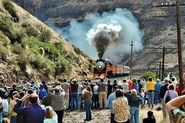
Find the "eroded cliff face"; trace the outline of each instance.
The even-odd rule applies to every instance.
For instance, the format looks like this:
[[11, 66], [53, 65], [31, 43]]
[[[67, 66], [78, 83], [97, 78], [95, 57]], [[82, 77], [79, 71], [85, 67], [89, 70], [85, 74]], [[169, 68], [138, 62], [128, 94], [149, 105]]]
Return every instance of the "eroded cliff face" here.
[[71, 78], [75, 77], [80, 79], [82, 75], [82, 71], [85, 73], [91, 73], [91, 69], [93, 61], [90, 59], [82, 52], [77, 48], [72, 45], [62, 37], [42, 22], [20, 7], [14, 3], [7, 0], [0, 0], [0, 74], [3, 75], [7, 82], [18, 82], [25, 79], [30, 79], [52, 81], [58, 77], [63, 78]]
[[[24, 8], [32, 11], [36, 16], [44, 21], [49, 21], [59, 26], [63, 26], [68, 25], [71, 19], [74, 18], [79, 21], [83, 21], [84, 15], [89, 12], [97, 12], [101, 13], [104, 11], [112, 10], [116, 8], [126, 8], [133, 12], [138, 20], [140, 25], [140, 29], [144, 32], [144, 43], [145, 47], [139, 52], [135, 54], [134, 59], [134, 69], [138, 71], [148, 69], [148, 68], [157, 70], [158, 66], [157, 64], [162, 60], [161, 50], [151, 49], [156, 47], [160, 48], [164, 45], [170, 48], [170, 47], [174, 48], [166, 50], [165, 64], [166, 71], [173, 71], [177, 72], [178, 64], [177, 59], [177, 53], [176, 32], [175, 17], [162, 18], [153, 16], [154, 15], [158, 15], [167, 13], [171, 13], [171, 14], [175, 13], [175, 8], [159, 8], [153, 7], [153, 5], [162, 3], [167, 1], [161, 0], [104, 0], [45, 0], [39, 3], [39, 7], [28, 3], [34, 3], [29, 1], [35, 1], [33, 0], [29, 0], [24, 3]], [[184, 34], [184, 28], [182, 25], [182, 30], [182, 34]], [[168, 0], [167, 2], [175, 2], [172, 0]], [[183, 17], [181, 24], [184, 25], [184, 24]], [[184, 40], [184, 35], [182, 35], [182, 40]], [[183, 62], [185, 59], [184, 54], [183, 56]], [[42, 0], [40, 0], [34, 0], [38, 2]], [[181, 0], [182, 3], [185, 0]], [[184, 44], [182, 48], [184, 49]], [[183, 13], [183, 8], [182, 11]], [[128, 64], [129, 66], [129, 61]]]

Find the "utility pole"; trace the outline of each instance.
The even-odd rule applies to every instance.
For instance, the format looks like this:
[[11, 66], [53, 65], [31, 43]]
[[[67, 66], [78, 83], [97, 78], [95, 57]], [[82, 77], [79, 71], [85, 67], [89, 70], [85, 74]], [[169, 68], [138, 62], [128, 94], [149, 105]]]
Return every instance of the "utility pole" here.
[[[182, 46], [181, 35], [180, 16], [184, 16], [180, 14], [180, 8], [181, 6], [185, 6], [185, 4], [181, 4], [178, 0], [176, 0], [176, 3], [164, 3], [166, 4], [161, 3], [161, 5], [157, 5], [154, 7], [176, 7], [176, 12], [173, 16], [177, 17], [176, 18], [177, 35], [177, 39], [178, 53], [178, 59], [179, 71], [180, 87], [180, 91], [182, 91], [184, 87], [183, 78], [183, 69], [182, 54]], [[169, 15], [163, 15], [159, 17], [165, 17], [163, 16], [167, 17], [165, 16], [171, 16]]]
[[130, 45], [131, 47], [131, 54], [130, 58], [131, 56], [130, 61], [130, 81], [132, 78], [132, 72], [133, 60], [133, 40]]
[[163, 49], [162, 62], [162, 80], [164, 80], [164, 66], [165, 62], [164, 64], [165, 60], [165, 46], [163, 44]]
[[162, 80], [161, 77], [161, 62], [160, 60], [159, 67], [159, 72], [158, 76], [160, 80]]
[[[162, 48], [159, 47], [158, 48], [145, 48], [145, 49], [156, 50], [158, 49], [160, 50], [162, 49], [162, 62], [160, 61], [159, 71], [160, 73], [159, 74], [160, 74], [159, 76], [159, 78], [161, 78], [161, 80], [164, 80], [164, 75], [165, 75], [165, 53], [167, 49], [178, 49], [174, 47], [168, 47], [167, 48], [165, 47], [164, 44]], [[162, 78], [161, 78], [161, 71], [162, 71]], [[162, 68], [161, 68], [162, 65]], [[162, 69], [162, 70], [161, 69]]]

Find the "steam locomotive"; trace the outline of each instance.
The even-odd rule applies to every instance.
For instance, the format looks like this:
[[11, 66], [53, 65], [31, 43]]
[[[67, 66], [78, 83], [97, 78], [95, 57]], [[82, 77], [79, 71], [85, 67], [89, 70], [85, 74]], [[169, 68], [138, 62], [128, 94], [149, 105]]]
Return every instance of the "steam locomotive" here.
[[110, 61], [102, 59], [98, 59], [96, 62], [96, 66], [94, 68], [93, 77], [96, 78], [102, 77], [105, 78], [111, 78], [115, 77], [128, 76], [130, 73], [130, 67], [121, 65], [112, 64]]

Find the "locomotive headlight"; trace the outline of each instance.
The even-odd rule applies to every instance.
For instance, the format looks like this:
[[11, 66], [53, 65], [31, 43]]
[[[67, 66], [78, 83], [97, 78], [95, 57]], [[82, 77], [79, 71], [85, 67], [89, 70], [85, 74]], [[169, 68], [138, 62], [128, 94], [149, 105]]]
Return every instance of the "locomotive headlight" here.
[[100, 61], [96, 63], [96, 69], [100, 71], [104, 69], [105, 68], [105, 64], [101, 61]]

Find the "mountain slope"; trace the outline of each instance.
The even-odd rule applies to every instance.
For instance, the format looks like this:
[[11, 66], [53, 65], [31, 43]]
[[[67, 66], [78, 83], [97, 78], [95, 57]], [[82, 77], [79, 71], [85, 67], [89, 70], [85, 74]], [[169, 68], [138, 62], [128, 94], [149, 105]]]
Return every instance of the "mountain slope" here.
[[7, 0], [0, 0], [0, 73], [9, 81], [13, 82], [25, 79], [52, 80], [58, 77], [64, 77], [68, 78], [75, 77], [79, 77], [82, 71], [89, 73], [91, 70], [92, 61], [83, 53], [79, 49], [74, 47], [63, 38], [53, 31], [40, 21], [21, 8], [15, 4]]
[[[58, 0], [45, 0], [41, 2], [43, 0], [36, 0], [39, 4], [35, 5], [37, 4], [31, 4], [33, 0], [29, 0], [24, 2], [24, 8], [30, 11], [40, 19], [45, 19], [44, 21], [48, 20], [55, 24], [59, 26], [63, 26], [69, 24], [72, 17], [80, 21], [82, 21], [85, 14], [89, 12], [97, 12], [101, 13], [104, 11], [112, 10], [116, 8], [126, 8], [132, 11], [135, 16], [136, 16], [138, 20], [140, 25], [140, 29], [144, 32], [144, 47], [139, 53], [135, 54], [134, 59], [133, 57], [134, 63], [134, 71], [138, 72], [142, 72], [148, 68], [156, 71], [159, 67], [159, 63], [162, 59], [162, 50], [153, 48], [162, 48], [163, 45], [168, 48], [174, 48], [172, 49], [167, 49], [165, 55], [166, 53], [165, 60], [165, 71], [167, 72], [171, 71], [178, 72], [177, 43], [176, 32], [175, 17], [171, 17], [163, 18], [153, 16], [153, 15], [168, 14], [175, 14], [175, 7], [165, 8], [157, 8], [152, 5], [159, 4], [169, 2], [174, 2], [174, 0], [115, 0]], [[182, 39], [184, 43], [184, 26], [182, 26]], [[181, 24], [184, 25], [185, 20], [182, 16]], [[124, 59], [123, 62], [128, 62], [129, 66], [129, 60]], [[185, 13], [182, 7], [180, 12]], [[185, 59], [185, 54], [183, 56], [183, 62]], [[184, 54], [184, 46], [182, 43], [183, 47], [183, 54]], [[16, 0], [16, 1], [20, 3], [20, 0]], [[179, 1], [184, 2], [184, 0]], [[182, 65], [185, 67], [185, 64]]]

